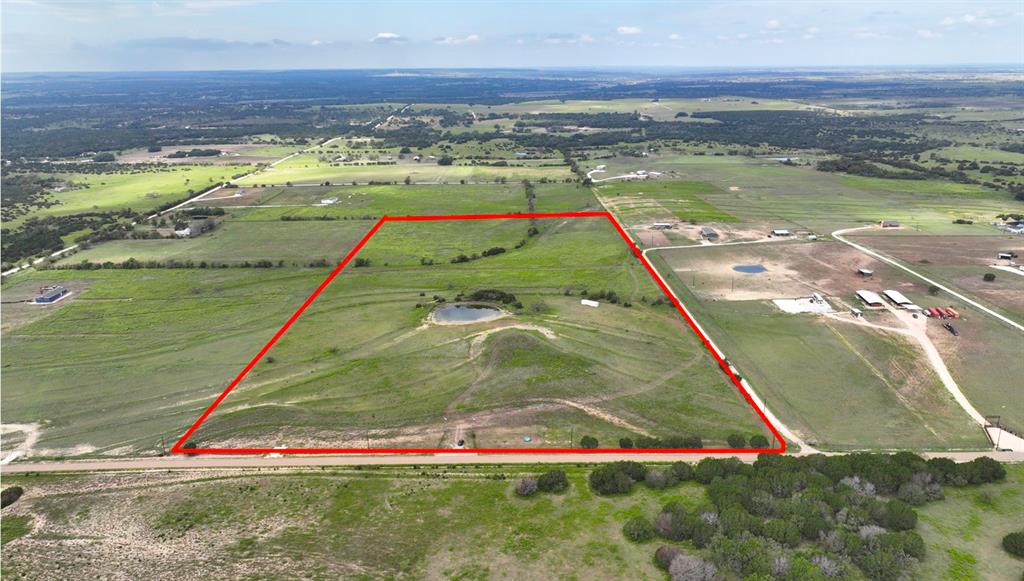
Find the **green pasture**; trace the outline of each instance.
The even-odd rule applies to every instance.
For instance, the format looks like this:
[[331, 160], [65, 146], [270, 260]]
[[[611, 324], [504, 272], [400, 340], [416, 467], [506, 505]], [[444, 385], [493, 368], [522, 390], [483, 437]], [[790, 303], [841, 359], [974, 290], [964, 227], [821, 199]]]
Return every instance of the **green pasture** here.
[[622, 181], [601, 183], [595, 186], [598, 195], [615, 208], [615, 212], [626, 223], [633, 224], [676, 219], [697, 222], [731, 222], [737, 220], [734, 216], [719, 209], [705, 200], [704, 196], [721, 192], [717, 187], [705, 182], [691, 182], [650, 180], [648, 181]]

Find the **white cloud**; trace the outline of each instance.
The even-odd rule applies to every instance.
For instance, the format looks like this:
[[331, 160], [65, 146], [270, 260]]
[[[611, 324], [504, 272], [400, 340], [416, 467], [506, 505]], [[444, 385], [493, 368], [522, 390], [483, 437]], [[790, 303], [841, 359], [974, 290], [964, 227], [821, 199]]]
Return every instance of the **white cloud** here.
[[941, 38], [944, 36], [940, 33], [925, 29], [917, 30], [917, 36], [921, 38], [930, 39], [934, 39]]
[[583, 33], [579, 38], [580, 43], [591, 43], [595, 42], [595, 40], [591, 35]]
[[771, 19], [765, 24], [766, 28], [771, 30], [778, 29], [782, 26], [780, 21], [775, 19]]
[[999, 22], [994, 18], [992, 18], [982, 13], [977, 14], [965, 14], [959, 17], [947, 16], [940, 21], [940, 25], [944, 27], [949, 28], [960, 25], [971, 26], [976, 26], [989, 27], [994, 26]]
[[668, 39], [673, 41], [677, 41], [682, 40], [682, 36], [680, 34], [674, 33], [669, 35], [668, 34]]
[[470, 34], [464, 37], [454, 37], [450, 36], [446, 37], [440, 37], [434, 40], [440, 44], [453, 45], [472, 44], [480, 41], [480, 36], [476, 34]]
[[404, 42], [406, 38], [394, 32], [380, 32], [370, 39], [370, 42], [379, 43], [387, 43]]
[[738, 40], [743, 40], [748, 39], [750, 35], [747, 33], [740, 33], [734, 36]]
[[812, 26], [804, 30], [803, 39], [810, 40], [816, 38], [820, 32], [820, 28]]
[[638, 27], [634, 26], [619, 26], [616, 30], [619, 35], [637, 35], [642, 33], [642, 29]]
[[313, 46], [319, 46], [323, 44], [323, 42], [319, 40], [314, 40], [309, 43]]

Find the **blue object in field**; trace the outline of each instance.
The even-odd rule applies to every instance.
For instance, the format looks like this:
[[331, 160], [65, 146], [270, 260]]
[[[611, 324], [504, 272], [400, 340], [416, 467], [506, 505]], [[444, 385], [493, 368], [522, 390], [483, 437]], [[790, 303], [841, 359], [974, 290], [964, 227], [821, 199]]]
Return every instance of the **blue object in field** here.
[[761, 273], [766, 271], [766, 269], [763, 265], [759, 264], [753, 265], [738, 265], [733, 267], [734, 270], [739, 272], [751, 274]]
[[525, 436], [522, 438], [524, 442], [528, 443], [532, 441], [532, 438], [529, 436]]

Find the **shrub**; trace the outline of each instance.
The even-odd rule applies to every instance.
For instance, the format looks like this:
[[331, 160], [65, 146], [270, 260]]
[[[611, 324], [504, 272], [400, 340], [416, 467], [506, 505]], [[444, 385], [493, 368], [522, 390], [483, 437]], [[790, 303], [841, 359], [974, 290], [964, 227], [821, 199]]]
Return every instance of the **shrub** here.
[[673, 485], [676, 483], [675, 479], [672, 477], [671, 472], [667, 472], [659, 470], [648, 470], [644, 479], [646, 485], [653, 489], [663, 489]]
[[997, 276], [993, 273], [985, 273], [983, 276], [983, 280], [986, 282], [991, 282], [995, 280]]
[[769, 444], [768, 440], [765, 436], [761, 435], [755, 435], [750, 438], [749, 443], [750, 448], [768, 448]]
[[979, 457], [969, 462], [957, 465], [958, 471], [965, 479], [969, 484], [978, 484], [996, 482], [1005, 478], [1006, 472], [1003, 466], [998, 462], [988, 457]]
[[582, 437], [580, 443], [581, 448], [588, 449], [592, 449], [597, 448], [599, 444], [598, 440], [594, 437], [588, 435]]
[[693, 468], [689, 463], [680, 461], [672, 464], [670, 470], [677, 481], [685, 481], [693, 479]]
[[801, 535], [800, 531], [796, 525], [789, 521], [777, 519], [772, 519], [763, 525], [763, 535], [781, 544], [790, 548], [794, 548], [798, 546], [801, 539]]
[[1002, 543], [1003, 548], [1009, 553], [1014, 556], [1024, 558], [1024, 531], [1009, 533], [1003, 538]]
[[894, 499], [885, 504], [885, 509], [884, 516], [881, 524], [891, 530], [898, 531], [913, 530], [916, 526], [918, 516], [911, 506], [900, 500]]
[[12, 486], [4, 489], [0, 494], [0, 508], [6, 507], [14, 503], [22, 496], [24, 491], [22, 487], [18, 486]]
[[592, 490], [597, 494], [606, 495], [621, 494], [629, 492], [633, 484], [633, 480], [623, 472], [615, 464], [609, 464], [600, 467], [592, 471], [589, 476], [589, 483]]
[[667, 571], [675, 558], [683, 554], [680, 550], [675, 547], [667, 545], [662, 545], [655, 553], [655, 561], [660, 568]]
[[543, 473], [537, 480], [538, 489], [543, 492], [560, 492], [564, 490], [569, 486], [565, 472], [561, 470], [551, 470]]
[[530, 477], [524, 477], [517, 481], [515, 491], [518, 496], [525, 497], [530, 497], [536, 493], [538, 489], [538, 482], [536, 478]]
[[635, 482], [638, 482], [644, 480], [647, 470], [644, 465], [634, 461], [619, 461], [612, 464], [614, 466], [619, 470], [624, 473]]
[[631, 542], [640, 543], [646, 542], [654, 538], [655, 534], [654, 528], [649, 520], [640, 516], [628, 519], [623, 527], [623, 533]]
[[619, 448], [630, 449], [634, 446], [632, 439], [628, 438], [620, 438], [619, 443]]
[[730, 448], [745, 448], [747, 441], [742, 435], [736, 434], [732, 434], [727, 437], [727, 442]]
[[710, 581], [718, 579], [718, 573], [715, 565], [696, 556], [681, 554], [672, 560], [672, 562], [669, 567], [669, 576], [672, 581]]

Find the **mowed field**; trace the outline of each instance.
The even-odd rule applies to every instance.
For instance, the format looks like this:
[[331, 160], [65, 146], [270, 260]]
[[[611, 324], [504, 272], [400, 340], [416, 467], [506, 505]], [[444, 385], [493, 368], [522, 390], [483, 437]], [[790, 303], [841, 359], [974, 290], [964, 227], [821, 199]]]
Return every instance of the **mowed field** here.
[[[189, 472], [101, 473], [74, 475], [5, 475], [5, 484], [23, 486], [26, 496], [4, 511], [4, 575], [64, 577], [72, 570], [79, 577], [101, 577], [115, 571], [131, 578], [203, 577], [234, 578], [292, 576], [319, 577], [483, 579], [509, 577], [532, 580], [591, 578], [665, 579], [651, 557], [663, 540], [634, 544], [621, 533], [627, 519], [654, 514], [668, 502], [678, 502], [690, 512], [709, 503], [705, 488], [690, 481], [661, 491], [637, 485], [629, 495], [595, 497], [586, 483], [591, 466], [557, 466], [568, 474], [569, 488], [564, 492], [519, 499], [512, 490], [516, 479], [538, 474], [528, 466], [382, 467], [358, 470]], [[1001, 537], [1020, 528], [1019, 516], [1024, 510], [1024, 464], [1010, 464], [1004, 483], [945, 488], [945, 499], [918, 508], [917, 531], [925, 540], [924, 558], [908, 572], [911, 579], [964, 579], [1019, 580], [1024, 564], [1001, 548]]]
[[[596, 436], [604, 447], [617, 447], [619, 437], [699, 435], [707, 442], [723, 443], [726, 435], [763, 433], [760, 422], [672, 306], [652, 304], [661, 294], [606, 219], [588, 218], [560, 220], [500, 220], [386, 224], [356, 256], [370, 261], [369, 266], [348, 268], [341, 274], [194, 435], [198, 445], [221, 447], [448, 447], [465, 438], [469, 447], [566, 447], [583, 433]], [[434, 324], [431, 311], [484, 288], [514, 294], [519, 306], [490, 302], [506, 315], [494, 321], [455, 326]], [[613, 291], [631, 307], [604, 302], [596, 309], [580, 305], [580, 297], [601, 292]], [[509, 249], [504, 254], [452, 265], [450, 259], [496, 247]], [[540, 231], [535, 237], [527, 233], [532, 224]]]
[[56, 193], [51, 198], [59, 203], [50, 207], [37, 209], [17, 220], [4, 223], [4, 227], [15, 227], [31, 217], [57, 216], [88, 212], [101, 212], [121, 210], [127, 208], [141, 212], [151, 210], [169, 202], [188, 197], [189, 190], [198, 191], [222, 181], [230, 180], [232, 176], [251, 170], [253, 166], [243, 165], [169, 165], [165, 167], [141, 169], [133, 172], [90, 174], [78, 174], [56, 173], [52, 175], [86, 187]]
[[[918, 347], [901, 336], [837, 319], [784, 313], [771, 303], [771, 299], [806, 297], [817, 291], [829, 298], [840, 313], [860, 304], [853, 295], [856, 289], [896, 288], [926, 305], [927, 289], [903, 277], [895, 270], [835, 242], [777, 242], [742, 246], [658, 251], [654, 260], [672, 274], [671, 282], [706, 329], [784, 422], [816, 446], [826, 449], [921, 449], [984, 448], [987, 442], [982, 433], [948, 394]], [[866, 321], [876, 325], [895, 326], [895, 321], [883, 313], [867, 312]], [[765, 273], [749, 274], [733, 271], [734, 265], [764, 265]], [[872, 268], [876, 274], [872, 281], [862, 281], [856, 274], [856, 268]], [[979, 385], [1006, 401], [1005, 390]], [[972, 319], [981, 315], [971, 312]]]
[[472, 183], [488, 183], [503, 178], [508, 181], [537, 180], [544, 178], [560, 181], [574, 176], [566, 165], [547, 166], [516, 161], [514, 165], [504, 166], [470, 165], [463, 162], [446, 166], [438, 165], [434, 160], [425, 160], [418, 163], [408, 159], [393, 164], [355, 163], [338, 163], [322, 160], [318, 153], [298, 155], [239, 181], [240, 185], [266, 184], [281, 185], [290, 182], [297, 184], [317, 184], [327, 181], [334, 183], [402, 182], [407, 176], [415, 183], [459, 183], [460, 179]]
[[[642, 158], [622, 157], [590, 162], [608, 165], [608, 173], [595, 175], [615, 175], [639, 169], [663, 172], [662, 180], [706, 181], [718, 188], [699, 195], [720, 211], [736, 217], [740, 222], [765, 228], [789, 228], [824, 233], [888, 219], [900, 221], [913, 231], [932, 234], [991, 235], [996, 232], [988, 223], [998, 214], [1024, 211], [1024, 203], [1014, 201], [1008, 193], [990, 191], [980, 186], [932, 180], [890, 180], [825, 173], [806, 166], [790, 167], [775, 161], [732, 156], [721, 157], [665, 154]], [[953, 225], [955, 218], [973, 218], [974, 225]]]

